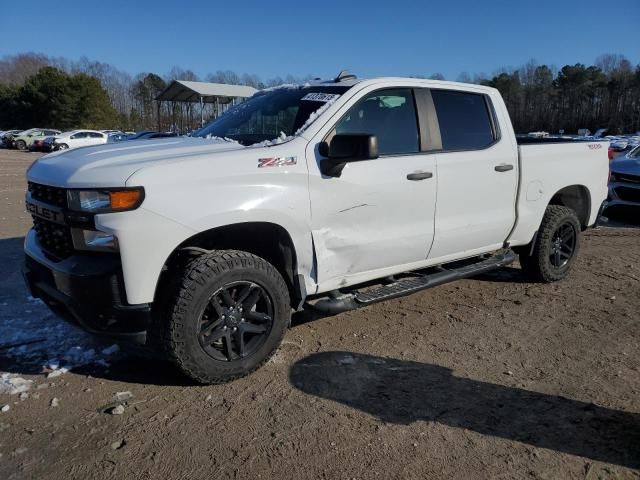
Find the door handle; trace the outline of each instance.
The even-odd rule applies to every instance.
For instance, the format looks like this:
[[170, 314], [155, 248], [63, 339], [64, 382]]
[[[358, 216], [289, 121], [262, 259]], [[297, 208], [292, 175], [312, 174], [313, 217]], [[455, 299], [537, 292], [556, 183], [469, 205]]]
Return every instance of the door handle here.
[[498, 172], [506, 172], [514, 169], [514, 166], [511, 164], [502, 164], [494, 167], [494, 170]]
[[432, 178], [433, 176], [432, 172], [415, 172], [413, 173], [407, 174], [406, 178], [409, 180], [415, 181], [427, 179]]

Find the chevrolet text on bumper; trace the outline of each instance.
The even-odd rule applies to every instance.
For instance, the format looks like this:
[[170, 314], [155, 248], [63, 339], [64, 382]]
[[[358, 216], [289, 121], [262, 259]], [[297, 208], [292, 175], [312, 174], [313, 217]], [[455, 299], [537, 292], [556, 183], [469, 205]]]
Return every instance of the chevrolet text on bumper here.
[[265, 90], [233, 108], [193, 137], [130, 142], [56, 152], [41, 158], [28, 169], [27, 207], [35, 225], [25, 238], [25, 279], [34, 296], [43, 299], [56, 314], [93, 333], [135, 340], [166, 354], [187, 375], [201, 383], [226, 382], [255, 370], [275, 352], [289, 325], [292, 310], [308, 307], [335, 314], [502, 267], [518, 258], [525, 273], [544, 282], [557, 281], [567, 276], [579, 251], [581, 231], [595, 224], [599, 207], [607, 196], [608, 159], [606, 142], [516, 138], [500, 93], [489, 87], [428, 80], [393, 78], [360, 80], [343, 72], [332, 81]]

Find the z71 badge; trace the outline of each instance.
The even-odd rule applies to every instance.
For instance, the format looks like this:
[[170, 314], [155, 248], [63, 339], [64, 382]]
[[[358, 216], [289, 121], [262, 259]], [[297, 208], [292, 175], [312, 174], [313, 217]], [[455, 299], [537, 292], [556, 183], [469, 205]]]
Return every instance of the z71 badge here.
[[258, 161], [258, 168], [273, 167], [277, 167], [293, 165], [297, 164], [297, 156], [291, 156], [289, 157], [283, 157], [261, 158]]

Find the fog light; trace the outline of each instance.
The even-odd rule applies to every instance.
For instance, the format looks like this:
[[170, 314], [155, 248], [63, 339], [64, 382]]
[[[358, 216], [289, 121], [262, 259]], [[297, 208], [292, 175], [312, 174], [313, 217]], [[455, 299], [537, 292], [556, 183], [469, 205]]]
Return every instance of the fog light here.
[[112, 234], [100, 231], [79, 229], [73, 229], [72, 232], [74, 247], [79, 250], [98, 251], [102, 251], [113, 252], [118, 250], [117, 238]]

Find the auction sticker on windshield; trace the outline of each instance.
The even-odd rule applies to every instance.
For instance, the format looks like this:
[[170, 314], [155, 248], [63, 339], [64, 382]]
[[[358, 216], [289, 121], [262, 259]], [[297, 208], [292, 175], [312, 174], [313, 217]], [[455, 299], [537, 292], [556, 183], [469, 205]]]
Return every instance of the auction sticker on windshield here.
[[318, 92], [319, 93], [309, 93], [304, 96], [301, 100], [302, 101], [329, 102], [341, 96], [337, 94], [322, 93]]

